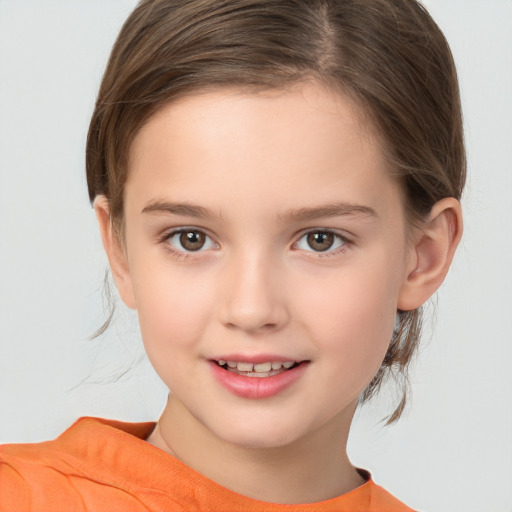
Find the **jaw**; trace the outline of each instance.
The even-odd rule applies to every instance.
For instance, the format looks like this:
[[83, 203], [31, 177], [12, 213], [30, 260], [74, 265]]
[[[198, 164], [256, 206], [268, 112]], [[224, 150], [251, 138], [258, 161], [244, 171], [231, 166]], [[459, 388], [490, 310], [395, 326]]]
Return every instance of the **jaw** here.
[[[241, 414], [234, 422], [232, 417], [226, 418], [228, 425], [217, 425], [218, 429], [214, 431], [191, 414], [175, 396], [171, 396], [159, 423], [165, 445], [176, 449], [171, 453], [190, 467], [226, 488], [257, 500], [280, 503], [296, 503], [326, 499], [325, 492], [332, 497], [351, 490], [361, 483], [346, 454], [346, 445], [350, 423], [357, 402], [352, 402], [344, 413], [315, 429], [305, 424], [297, 431], [296, 417], [289, 422], [286, 413], [274, 419], [273, 425], [266, 420], [260, 423], [256, 411], [251, 414]], [[238, 437], [232, 434], [229, 439], [221, 437], [226, 427], [239, 431]]]

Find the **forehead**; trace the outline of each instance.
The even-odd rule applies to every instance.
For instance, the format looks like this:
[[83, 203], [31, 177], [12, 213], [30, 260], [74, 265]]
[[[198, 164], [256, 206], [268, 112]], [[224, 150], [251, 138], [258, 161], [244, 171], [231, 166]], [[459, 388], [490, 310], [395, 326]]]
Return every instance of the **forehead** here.
[[[232, 202], [232, 198], [244, 196], [246, 201], [274, 198], [282, 204], [294, 208], [308, 205], [303, 203], [340, 199], [366, 187], [370, 197], [384, 186], [393, 185], [379, 139], [363, 114], [349, 98], [316, 84], [303, 84], [286, 89], [252, 92], [236, 89], [225, 89], [192, 95], [164, 107], [151, 118], [134, 139], [130, 153], [130, 170], [125, 192], [127, 200], [148, 201], [164, 196], [201, 203], [215, 200]], [[301, 205], [292, 204], [296, 198]]]
[[[275, 137], [278, 132], [271, 133], [271, 120], [281, 118], [289, 125], [274, 128], [286, 128], [280, 133], [284, 136], [288, 135], [296, 140], [302, 135], [310, 133], [312, 129], [328, 131], [332, 130], [337, 120], [342, 120], [345, 128], [349, 127], [355, 137], [359, 137], [376, 145], [381, 145], [381, 139], [375, 125], [367, 111], [347, 94], [329, 88], [315, 81], [290, 83], [285, 87], [274, 89], [265, 88], [256, 90], [246, 87], [222, 87], [211, 90], [200, 90], [184, 96], [162, 107], [153, 114], [138, 133], [130, 147], [130, 153], [132, 164], [134, 155], [140, 154], [142, 146], [159, 131], [160, 126], [174, 124], [179, 126], [180, 135], [188, 128], [194, 130], [196, 136], [206, 142], [214, 132], [221, 137], [238, 122], [237, 128], [260, 129], [258, 141], [265, 142], [264, 132]], [[330, 137], [326, 137], [327, 144]]]

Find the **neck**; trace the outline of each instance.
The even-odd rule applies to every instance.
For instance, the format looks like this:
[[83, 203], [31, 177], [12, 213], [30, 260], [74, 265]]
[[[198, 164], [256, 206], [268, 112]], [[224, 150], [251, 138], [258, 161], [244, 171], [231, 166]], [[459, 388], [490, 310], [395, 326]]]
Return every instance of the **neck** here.
[[292, 504], [317, 502], [339, 496], [354, 489], [363, 483], [363, 479], [351, 464], [345, 451], [350, 423], [355, 405], [347, 418], [335, 418], [323, 427], [288, 445], [275, 448], [254, 448], [235, 445], [217, 437], [191, 415], [179, 400], [171, 396], [155, 430], [147, 441], [176, 457], [193, 469], [226, 488], [243, 495], [261, 501]]

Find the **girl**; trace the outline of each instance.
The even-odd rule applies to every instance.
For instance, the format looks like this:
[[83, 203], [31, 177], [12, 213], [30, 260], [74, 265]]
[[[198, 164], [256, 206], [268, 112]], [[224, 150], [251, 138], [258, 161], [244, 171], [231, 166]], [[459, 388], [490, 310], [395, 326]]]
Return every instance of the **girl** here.
[[[411, 510], [373, 482], [368, 472], [353, 467], [346, 454], [347, 436], [357, 403], [372, 397], [390, 374], [405, 374], [419, 338], [421, 307], [444, 280], [463, 229], [459, 201], [466, 174], [457, 78], [445, 39], [426, 11], [413, 0], [274, 0], [186, 1], [147, 0], [140, 3], [124, 25], [107, 66], [91, 122], [87, 145], [87, 175], [89, 191], [117, 288], [126, 305], [136, 310], [148, 358], [172, 393], [158, 423], [128, 424], [98, 419], [81, 419], [55, 441], [34, 445], [12, 445], [1, 448], [1, 510]], [[405, 403], [405, 395], [388, 420], [398, 420]]]

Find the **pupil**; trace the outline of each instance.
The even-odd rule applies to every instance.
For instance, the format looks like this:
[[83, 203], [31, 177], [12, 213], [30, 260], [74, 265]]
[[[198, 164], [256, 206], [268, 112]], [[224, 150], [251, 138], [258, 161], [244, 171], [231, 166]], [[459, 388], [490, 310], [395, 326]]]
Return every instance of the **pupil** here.
[[186, 249], [190, 251], [196, 251], [202, 248], [205, 242], [205, 237], [202, 233], [198, 232], [183, 232], [180, 237], [180, 242], [182, 246]]
[[325, 251], [332, 247], [334, 240], [334, 236], [332, 233], [324, 232], [319, 232], [315, 233], [310, 233], [307, 238], [308, 245], [313, 249], [317, 251]]

